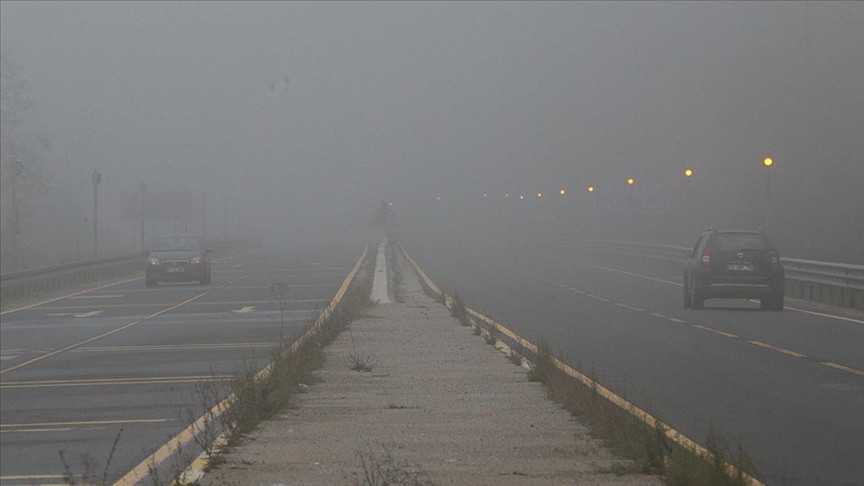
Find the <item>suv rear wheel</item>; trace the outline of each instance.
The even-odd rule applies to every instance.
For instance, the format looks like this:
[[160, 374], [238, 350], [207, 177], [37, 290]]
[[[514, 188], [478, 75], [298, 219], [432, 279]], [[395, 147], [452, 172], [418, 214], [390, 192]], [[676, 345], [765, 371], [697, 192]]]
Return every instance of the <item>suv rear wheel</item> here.
[[682, 302], [684, 308], [691, 308], [691, 301], [692, 297], [689, 291], [689, 285], [685, 277], [684, 283], [682, 286]]
[[691, 298], [691, 307], [695, 309], [703, 309], [704, 307], [705, 296], [699, 289], [694, 287], [690, 290]]
[[781, 294], [779, 295], [773, 295], [765, 297], [760, 299], [760, 308], [764, 310], [777, 311], [783, 311], [785, 304], [785, 296]]

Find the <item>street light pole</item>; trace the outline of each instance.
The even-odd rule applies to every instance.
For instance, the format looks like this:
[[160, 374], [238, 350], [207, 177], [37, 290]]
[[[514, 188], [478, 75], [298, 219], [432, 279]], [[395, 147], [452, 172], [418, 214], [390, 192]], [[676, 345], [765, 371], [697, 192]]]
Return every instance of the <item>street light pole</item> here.
[[691, 203], [691, 190], [692, 184], [690, 181], [693, 175], [693, 169], [687, 168], [684, 172], [686, 180], [686, 195], [687, 217], [687, 230], [686, 232], [687, 238], [685, 241], [689, 244], [691, 241], [692, 215], [693, 211]]
[[94, 188], [94, 210], [93, 215], [94, 237], [94, 245], [93, 256], [95, 259], [98, 255], [98, 184], [101, 183], [101, 175], [98, 171], [94, 169], [91, 178]]
[[147, 184], [142, 181], [139, 186], [139, 207], [140, 213], [141, 235], [141, 252], [146, 251], [145, 234], [145, 203], [144, 199], [147, 191]]
[[771, 157], [767, 157], [763, 160], [763, 164], [766, 168], [766, 194], [765, 217], [765, 227], [764, 229], [766, 233], [769, 231], [769, 227], [771, 207], [771, 189], [770, 178], [771, 168], [773, 165], [773, 160]]

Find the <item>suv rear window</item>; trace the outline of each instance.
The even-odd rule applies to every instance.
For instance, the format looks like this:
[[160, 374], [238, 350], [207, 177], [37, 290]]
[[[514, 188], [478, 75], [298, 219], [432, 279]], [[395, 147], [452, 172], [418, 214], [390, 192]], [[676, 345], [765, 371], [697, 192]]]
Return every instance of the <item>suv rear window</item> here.
[[713, 239], [713, 246], [717, 249], [723, 251], [750, 250], [761, 250], [768, 249], [770, 245], [765, 236], [760, 234], [748, 233], [718, 233]]

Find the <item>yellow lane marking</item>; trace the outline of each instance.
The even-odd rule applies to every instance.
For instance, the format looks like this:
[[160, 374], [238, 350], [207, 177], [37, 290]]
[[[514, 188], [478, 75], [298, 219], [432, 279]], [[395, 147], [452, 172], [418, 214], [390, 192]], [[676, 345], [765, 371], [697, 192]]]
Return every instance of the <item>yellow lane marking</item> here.
[[205, 296], [218, 289], [227, 286], [236, 281], [241, 280], [246, 276], [242, 276], [231, 280], [219, 286], [197, 295], [191, 298], [145, 317], [134, 321], [115, 329], [88, 339], [65, 347], [47, 354], [36, 357], [16, 365], [0, 370], [0, 375], [25, 367], [48, 358], [79, 347], [117, 333], [143, 322], [166, 313], [183, 306]]
[[686, 321], [672, 317], [668, 317], [668, 321], [669, 320], [673, 322], [680, 323], [686, 323]]
[[[232, 394], [225, 399], [215, 405], [195, 422], [172, 438], [116, 482], [113, 486], [132, 486], [148, 476], [149, 471], [163, 462], [170, 457], [180, 448], [189, 443], [208, 422], [219, 418], [234, 399], [234, 395]], [[362, 253], [325, 310], [308, 330], [293, 343], [289, 350], [295, 352], [306, 341], [313, 337], [320, 326], [342, 299], [354, 277], [359, 270], [368, 252], [368, 245], [366, 245]], [[270, 373], [272, 363], [256, 374], [256, 378], [263, 377]]]
[[30, 423], [8, 423], [0, 424], [0, 429], [7, 428], [34, 427], [50, 427], [73, 426], [96, 425], [109, 425], [132, 424], [155, 423], [160, 423], [169, 421], [169, 419], [131, 419], [129, 420], [115, 420], [93, 421], [58, 422]]
[[[340, 272], [340, 274], [345, 274], [341, 272], [349, 271], [349, 267], [317, 267], [295, 268], [276, 268], [268, 266], [265, 269], [269, 272], [289, 272], [293, 271], [304, 272], [314, 272], [323, 271]], [[218, 271], [214, 269], [212, 273], [224, 273], [237, 272], [240, 270], [231, 270], [227, 269]]]
[[[66, 477], [63, 475], [10, 475], [6, 476], [0, 476], [0, 481], [24, 480], [53, 479], [63, 479]], [[39, 486], [44, 486], [43, 484]]]
[[836, 363], [830, 362], [821, 362], [823, 365], [840, 370], [855, 374], [860, 376], [864, 376], [864, 371], [844, 366]]
[[[239, 319], [223, 319], [181, 320], [173, 320], [153, 322], [148, 324], [149, 326], [170, 325], [192, 325], [247, 324], [262, 322], [272, 323], [274, 318], [266, 319], [262, 318], [250, 319]], [[91, 327], [103, 327], [113, 325], [110, 321], [100, 323], [58, 324], [0, 325], [0, 330], [24, 330], [61, 328], [65, 329]], [[283, 322], [305, 322], [311, 319], [308, 317], [285, 317]]]
[[[197, 288], [193, 287], [161, 286], [163, 287], [149, 288], [123, 289], [123, 293], [149, 293], [161, 291], [182, 289], [189, 290], [197, 290]], [[340, 284], [292, 284], [290, 285], [285, 285], [286, 288], [291, 289], [316, 288], [338, 288]], [[269, 290], [272, 286], [268, 285], [238, 285], [233, 288], [244, 290], [256, 290], [265, 289]], [[102, 295], [96, 294], [91, 298], [103, 297]], [[81, 297], [73, 297], [77, 299]]]
[[85, 290], [40, 302], [25, 306], [0, 312], [0, 316], [20, 311], [29, 309], [46, 304], [67, 298], [115, 286], [143, 279], [145, 277], [139, 277], [130, 279]]
[[[324, 278], [344, 275], [341, 273], [335, 273], [300, 274], [290, 274], [256, 273], [249, 279], [263, 279], [286, 278], [307, 278], [324, 277]], [[214, 276], [218, 274], [239, 274], [245, 272], [239, 270], [232, 272], [213, 272]], [[179, 286], [176, 288], [185, 288], [180, 286]]]
[[[260, 305], [264, 304], [277, 305], [279, 303], [272, 300], [265, 300], [261, 301], [207, 301], [188, 304], [194, 306], [221, 305], [231, 305], [254, 304]], [[154, 303], [144, 304], [122, 304], [100, 305], [99, 308], [120, 308], [143, 307], [157, 307], [165, 304]], [[94, 306], [57, 306], [55, 307], [43, 307], [38, 310], [57, 310], [78, 309], [91, 308]], [[290, 303], [311, 303], [328, 302], [328, 299], [292, 299]]]
[[217, 381], [224, 381], [232, 379], [232, 375], [215, 375], [213, 376], [188, 376], [168, 377], [104, 379], [60, 380], [33, 381], [17, 382], [8, 382], [0, 383], [0, 389], [37, 388], [66, 387], [95, 386], [145, 385], [156, 384], [183, 383], [193, 383]]
[[[93, 288], [80, 291], [32, 304], [18, 308], [12, 309], [6, 311], [0, 312], [0, 316], [20, 311], [29, 309], [60, 300], [100, 290], [127, 283], [144, 279], [144, 276], [142, 276]], [[234, 258], [241, 255], [260, 250], [260, 248], [255, 248], [233, 255], [214, 260], [214, 263]]]
[[435, 284], [431, 280], [413, 259], [409, 256], [400, 242], [399, 241], [399, 246], [402, 252], [418, 273], [422, 277], [424, 281], [435, 294], [441, 295], [442, 293], [441, 289]]
[[806, 355], [782, 348], [758, 341], [752, 340], [748, 340], [747, 342], [754, 345], [768, 349], [780, 352], [787, 355], [795, 357], [802, 358], [806, 357]]
[[692, 327], [710, 332], [726, 337], [731, 338], [738, 338], [739, 336], [721, 331], [715, 330], [715, 329], [696, 324], [693, 324]]
[[652, 316], [657, 317], [663, 319], [669, 319], [669, 317], [662, 314], [653, 312], [649, 312], [648, 314]]
[[615, 303], [614, 305], [630, 310], [638, 312], [644, 312], [644, 309], [639, 308], [619, 303]]
[[[337, 288], [341, 285], [337, 283], [338, 284], [297, 284], [285, 285], [286, 290], [287, 289], [320, 288]], [[254, 289], [265, 289], [269, 290], [273, 287], [270, 285], [238, 285], [233, 288], [241, 290]]]
[[183, 350], [210, 349], [238, 348], [259, 347], [273, 347], [277, 345], [273, 343], [260, 342], [258, 343], [252, 342], [246, 343], [224, 343], [202, 344], [176, 345], [153, 345], [131, 346], [84, 347], [70, 351], [75, 353], [90, 352], [136, 351], [169, 350]]
[[107, 322], [103, 322], [101, 323], [61, 324], [39, 325], [41, 324], [17, 325], [0, 325], [0, 330], [11, 330], [34, 329], [46, 329], [61, 328], [66, 329], [75, 328], [75, 329], [87, 327], [104, 327], [113, 325], [113, 323]]
[[588, 293], [584, 294], [588, 297], [604, 302], [611, 302], [611, 300], [594, 294]]
[[[616, 405], [653, 428], [662, 430], [666, 436], [683, 447], [704, 458], [714, 460], [715, 456], [711, 452], [663, 422], [657, 419], [643, 410], [553, 356], [551, 358], [556, 367], [598, 393], [612, 403]], [[488, 317], [466, 306], [467, 312], [495, 327], [498, 331], [512, 339], [527, 349], [536, 352], [537, 346], [523, 338], [508, 328]], [[730, 476], [743, 478], [749, 486], [764, 486], [764, 484], [728, 463], [724, 463], [725, 469]], [[405, 255], [430, 288], [434, 285], [416, 263], [405, 252], [404, 248], [401, 249]]]

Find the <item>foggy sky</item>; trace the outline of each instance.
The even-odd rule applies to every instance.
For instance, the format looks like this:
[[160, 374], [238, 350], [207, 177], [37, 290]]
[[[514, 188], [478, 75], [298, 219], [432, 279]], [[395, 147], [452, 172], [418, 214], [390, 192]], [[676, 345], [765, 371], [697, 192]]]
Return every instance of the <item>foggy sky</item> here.
[[644, 183], [680, 185], [684, 166], [696, 170], [698, 189], [714, 204], [756, 205], [763, 193], [762, 157], [770, 154], [777, 163], [772, 178], [776, 198], [796, 212], [809, 207], [813, 218], [840, 216], [864, 229], [853, 214], [864, 212], [864, 4], [858, 2], [664, 3], [491, 3], [336, 3], [3, 2], [0, 18], [2, 49], [20, 67], [36, 106], [27, 116], [27, 128], [50, 137], [54, 145], [48, 159], [56, 173], [51, 185], [88, 196], [90, 171], [102, 171], [106, 201], [146, 180], [153, 190], [191, 190], [240, 197], [248, 208], [269, 208], [281, 214], [274, 222], [311, 221], [310, 217], [340, 219], [359, 210], [371, 211], [383, 199], [416, 203], [440, 195], [567, 190], [634, 177]]

